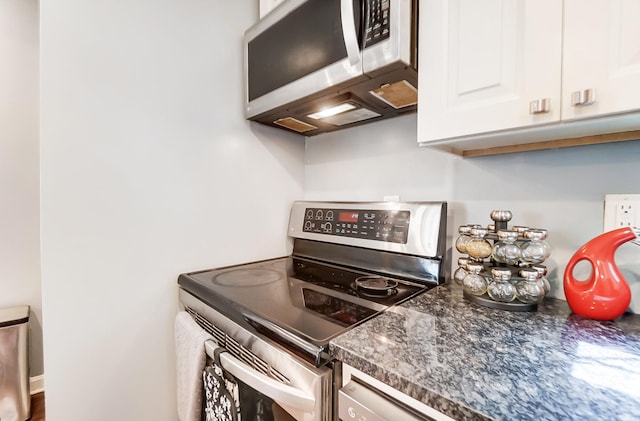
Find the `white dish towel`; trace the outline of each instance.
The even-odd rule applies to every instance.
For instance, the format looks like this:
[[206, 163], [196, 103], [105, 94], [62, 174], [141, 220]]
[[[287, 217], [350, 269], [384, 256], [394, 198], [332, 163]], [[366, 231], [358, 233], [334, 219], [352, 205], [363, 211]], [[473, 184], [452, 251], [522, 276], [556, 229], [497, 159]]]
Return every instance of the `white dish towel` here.
[[175, 326], [176, 366], [177, 372], [177, 404], [179, 421], [200, 421], [203, 401], [203, 384], [202, 375], [206, 361], [204, 342], [209, 339], [214, 339], [211, 335], [201, 328], [186, 311], [181, 311], [176, 315]]

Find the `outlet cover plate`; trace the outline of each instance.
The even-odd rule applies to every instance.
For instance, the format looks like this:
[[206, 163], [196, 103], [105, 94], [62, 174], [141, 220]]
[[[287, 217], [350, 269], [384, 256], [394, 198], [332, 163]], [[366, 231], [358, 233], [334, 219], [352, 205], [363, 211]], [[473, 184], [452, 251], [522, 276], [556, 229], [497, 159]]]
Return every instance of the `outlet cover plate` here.
[[620, 228], [627, 226], [634, 227], [640, 227], [640, 194], [605, 194], [604, 221], [603, 231], [605, 232]]

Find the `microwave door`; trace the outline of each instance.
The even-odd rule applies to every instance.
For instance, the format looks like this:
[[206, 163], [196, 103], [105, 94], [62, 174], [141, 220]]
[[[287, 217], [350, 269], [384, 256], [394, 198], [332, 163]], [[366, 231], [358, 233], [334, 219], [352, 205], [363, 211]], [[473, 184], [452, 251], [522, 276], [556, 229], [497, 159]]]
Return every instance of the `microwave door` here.
[[246, 106], [246, 117], [251, 118], [273, 109], [293, 102], [330, 88], [343, 88], [359, 81], [363, 76], [361, 53], [358, 42], [361, 14], [360, 2], [352, 0], [290, 0], [269, 14], [245, 33]]

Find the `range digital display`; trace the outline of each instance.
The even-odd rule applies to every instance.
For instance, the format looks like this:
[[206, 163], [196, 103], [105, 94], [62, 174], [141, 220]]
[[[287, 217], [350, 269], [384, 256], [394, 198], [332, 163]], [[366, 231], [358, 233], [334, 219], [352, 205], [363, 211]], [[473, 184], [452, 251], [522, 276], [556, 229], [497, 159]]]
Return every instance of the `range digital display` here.
[[358, 222], [359, 214], [358, 212], [339, 212], [338, 219], [338, 221], [343, 222], [349, 222], [356, 223]]

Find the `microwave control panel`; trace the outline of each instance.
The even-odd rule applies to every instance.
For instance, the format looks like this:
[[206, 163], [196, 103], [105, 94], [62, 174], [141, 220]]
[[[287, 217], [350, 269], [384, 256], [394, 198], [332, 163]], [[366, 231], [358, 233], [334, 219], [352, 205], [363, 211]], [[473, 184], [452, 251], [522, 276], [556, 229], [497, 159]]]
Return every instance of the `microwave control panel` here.
[[366, 30], [364, 47], [368, 47], [389, 38], [390, 34], [390, 0], [367, 0], [367, 13], [365, 25]]
[[366, 239], [388, 242], [406, 244], [408, 236], [410, 219], [410, 211], [402, 210], [364, 210], [346, 209], [306, 208], [303, 226], [303, 231], [312, 233]]

